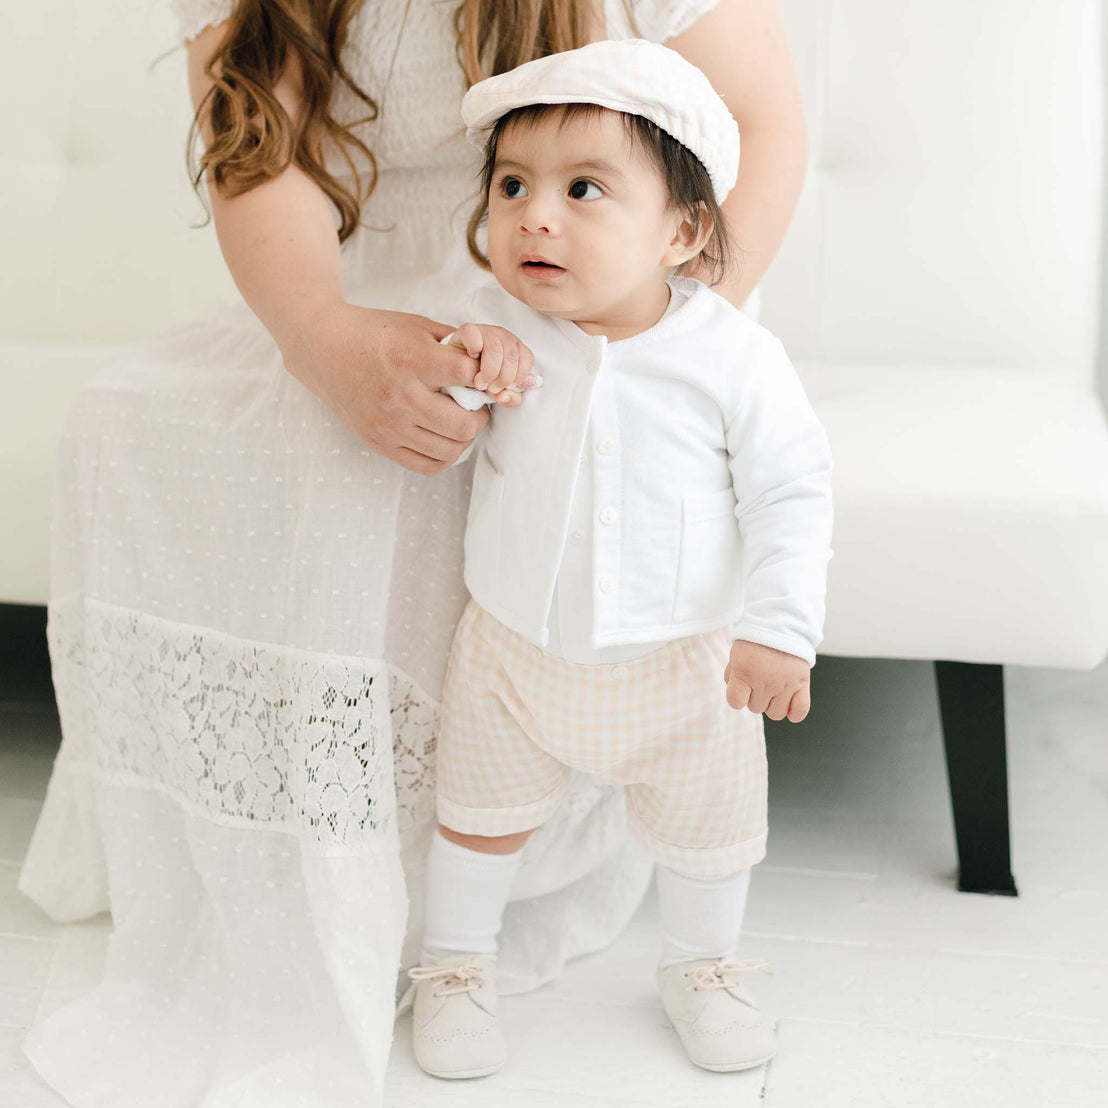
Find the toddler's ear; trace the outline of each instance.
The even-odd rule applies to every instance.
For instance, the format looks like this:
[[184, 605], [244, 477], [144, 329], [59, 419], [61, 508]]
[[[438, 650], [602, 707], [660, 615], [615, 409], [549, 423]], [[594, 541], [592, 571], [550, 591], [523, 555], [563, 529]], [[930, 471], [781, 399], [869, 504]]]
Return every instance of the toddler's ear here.
[[707, 243], [712, 233], [714, 225], [713, 218], [706, 205], [698, 203], [694, 212], [679, 212], [673, 236], [668, 245], [663, 264], [674, 267], [679, 266], [699, 255]]

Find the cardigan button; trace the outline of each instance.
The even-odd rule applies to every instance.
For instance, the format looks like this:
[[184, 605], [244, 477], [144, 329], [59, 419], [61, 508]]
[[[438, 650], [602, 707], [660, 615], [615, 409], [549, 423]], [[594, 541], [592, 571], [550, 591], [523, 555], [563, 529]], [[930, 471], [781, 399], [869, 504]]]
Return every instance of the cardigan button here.
[[603, 575], [598, 579], [597, 586], [599, 590], [602, 594], [609, 594], [614, 590], [615, 584], [614, 579], [608, 575]]
[[614, 506], [606, 506], [599, 512], [599, 518], [601, 523], [607, 525], [615, 524], [619, 517], [619, 512]]

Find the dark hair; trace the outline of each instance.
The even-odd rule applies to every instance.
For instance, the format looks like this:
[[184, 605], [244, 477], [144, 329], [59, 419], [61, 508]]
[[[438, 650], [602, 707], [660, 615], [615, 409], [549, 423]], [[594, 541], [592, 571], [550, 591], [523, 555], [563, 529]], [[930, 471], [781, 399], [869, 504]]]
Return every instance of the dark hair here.
[[[619, 112], [629, 141], [640, 149], [659, 170], [670, 204], [700, 227], [705, 209], [712, 219], [712, 231], [700, 254], [676, 268], [680, 274], [700, 263], [707, 268], [712, 286], [724, 279], [738, 251], [729, 234], [706, 168], [692, 152], [652, 121], [636, 114]], [[572, 120], [596, 116], [609, 109], [590, 103], [527, 105], [507, 113], [497, 121], [486, 144], [484, 161], [479, 173], [480, 189], [479, 203], [468, 223], [467, 243], [471, 257], [484, 269], [490, 269], [489, 261], [478, 245], [477, 232], [487, 219], [489, 198], [500, 137], [511, 122], [533, 127], [553, 110], [561, 112], [559, 130]]]

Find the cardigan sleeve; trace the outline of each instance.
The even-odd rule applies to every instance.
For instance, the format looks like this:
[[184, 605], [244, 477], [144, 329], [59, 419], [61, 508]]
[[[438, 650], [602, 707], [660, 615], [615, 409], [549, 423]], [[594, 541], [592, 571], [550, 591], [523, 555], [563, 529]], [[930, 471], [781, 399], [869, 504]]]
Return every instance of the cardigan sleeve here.
[[733, 484], [737, 499], [736, 512], [743, 543], [743, 612], [732, 628], [733, 638], [754, 642], [798, 656], [812, 665], [823, 634], [827, 566], [832, 554], [831, 454], [828, 439], [779, 340], [768, 335], [764, 349], [747, 376], [738, 404], [726, 422], [726, 438]]

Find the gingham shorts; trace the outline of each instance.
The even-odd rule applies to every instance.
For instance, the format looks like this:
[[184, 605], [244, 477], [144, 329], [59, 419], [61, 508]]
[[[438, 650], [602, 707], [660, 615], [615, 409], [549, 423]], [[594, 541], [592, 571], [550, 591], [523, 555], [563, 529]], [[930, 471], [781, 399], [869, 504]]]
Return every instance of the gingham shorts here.
[[465, 835], [498, 836], [536, 828], [555, 812], [576, 769], [602, 782], [626, 786], [629, 831], [655, 859], [689, 875], [716, 876], [749, 867], [764, 858], [767, 833], [767, 767], [762, 716], [727, 705], [723, 675], [732, 642], [727, 629], [674, 640], [639, 658], [613, 665], [582, 665], [548, 654], [496, 620], [471, 599], [457, 627], [445, 675], [437, 773], [437, 813], [442, 824]]

